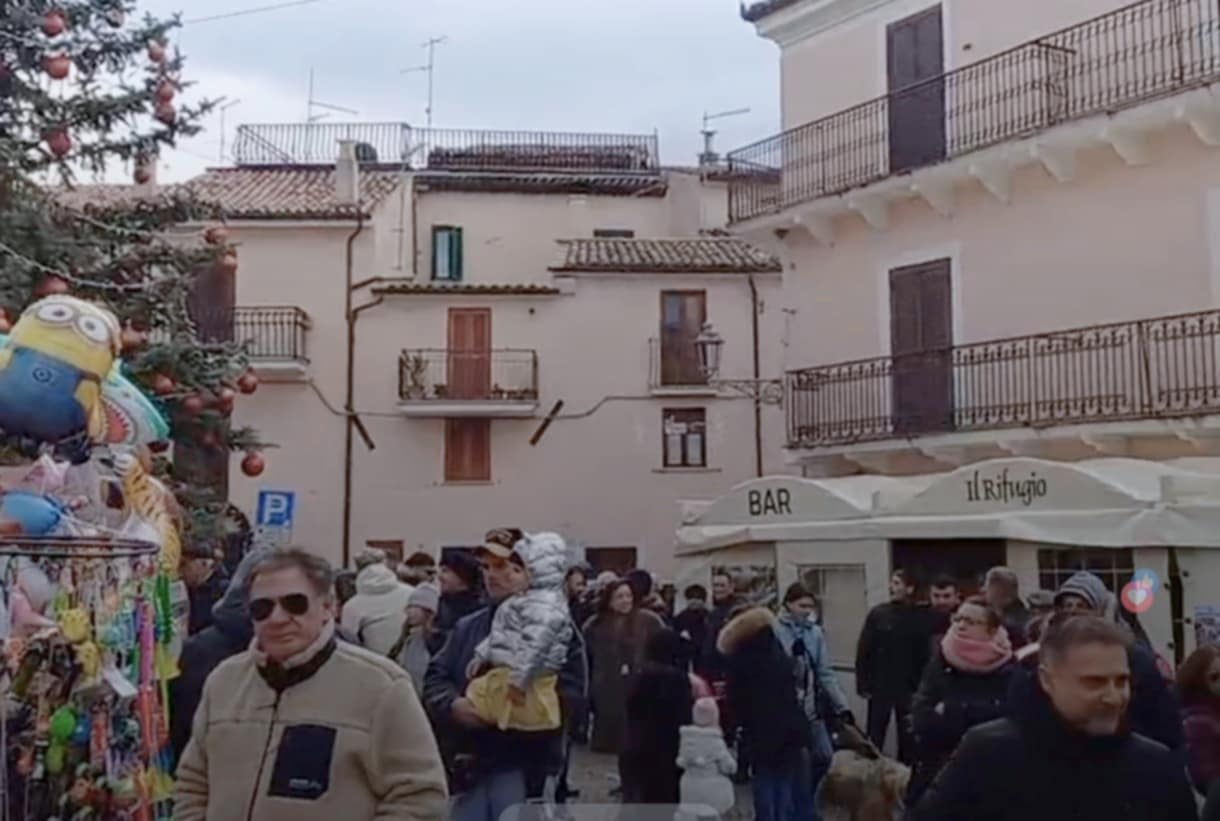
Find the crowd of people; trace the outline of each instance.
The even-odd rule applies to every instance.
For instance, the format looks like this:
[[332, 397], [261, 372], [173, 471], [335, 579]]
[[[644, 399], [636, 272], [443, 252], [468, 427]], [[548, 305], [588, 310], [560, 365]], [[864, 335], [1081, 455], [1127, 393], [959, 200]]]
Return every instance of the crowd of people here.
[[[395, 818], [494, 821], [530, 801], [561, 805], [578, 797], [566, 778], [575, 743], [616, 757], [619, 801], [670, 814], [674, 805], [721, 817], [736, 805], [737, 784], [750, 783], [755, 817], [765, 821], [847, 818], [931, 821], [984, 818], [1161, 819], [1216, 818], [1220, 803], [1220, 647], [1200, 647], [1174, 674], [1102, 581], [1086, 571], [1021, 600], [1015, 572], [993, 567], [977, 595], [962, 599], [956, 579], [936, 578], [918, 598], [915, 580], [899, 569], [890, 579], [889, 600], [869, 611], [857, 641], [856, 686], [868, 709], [860, 729], [831, 663], [816, 596], [797, 582], [785, 590], [775, 611], [740, 599], [726, 573], [683, 590], [684, 609], [644, 571], [596, 574], [583, 565], [571, 566], [560, 536], [493, 529], [479, 551], [445, 553], [439, 564], [418, 555], [395, 567], [380, 550], [361, 553], [351, 574], [335, 574], [323, 560], [295, 549], [252, 550], [228, 577], [205, 555], [191, 556], [183, 572], [191, 588], [192, 628], [173, 687], [170, 735], [179, 755], [176, 819], [222, 819], [244, 806], [249, 819]], [[898, 763], [883, 757], [892, 725]]]

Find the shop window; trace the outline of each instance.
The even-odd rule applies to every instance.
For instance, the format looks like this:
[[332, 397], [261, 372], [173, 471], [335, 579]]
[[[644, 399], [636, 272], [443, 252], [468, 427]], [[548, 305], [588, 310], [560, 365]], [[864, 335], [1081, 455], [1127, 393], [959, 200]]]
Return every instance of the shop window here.
[[698, 467], [707, 467], [706, 430], [706, 413], [704, 408], [687, 408], [685, 409], [667, 409], [663, 411], [663, 465], [667, 468]]
[[798, 575], [802, 584], [819, 599], [819, 621], [825, 633], [831, 664], [851, 667], [854, 663], [858, 637], [868, 612], [865, 566], [861, 565], [819, 565], [798, 567]]
[[1076, 572], [1087, 571], [1099, 577], [1110, 591], [1116, 595], [1134, 574], [1134, 549], [1122, 549], [1090, 548], [1066, 548], [1062, 549], [1040, 549], [1037, 554], [1040, 589], [1055, 591]]
[[485, 482], [491, 480], [490, 450], [491, 446], [491, 419], [447, 419], [445, 423], [445, 482]]
[[463, 253], [462, 228], [453, 226], [432, 226], [432, 280], [457, 282], [463, 279], [462, 262]]

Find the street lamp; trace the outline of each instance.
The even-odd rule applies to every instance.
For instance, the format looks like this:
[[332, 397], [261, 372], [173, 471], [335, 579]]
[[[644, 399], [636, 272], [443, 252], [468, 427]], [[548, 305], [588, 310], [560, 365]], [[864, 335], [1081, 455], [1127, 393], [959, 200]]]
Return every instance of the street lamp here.
[[709, 386], [717, 389], [726, 388], [762, 403], [780, 405], [783, 401], [784, 393], [783, 382], [779, 379], [722, 379], [719, 375], [724, 340], [710, 323], [705, 323], [694, 342], [699, 362], [701, 372], [707, 380]]

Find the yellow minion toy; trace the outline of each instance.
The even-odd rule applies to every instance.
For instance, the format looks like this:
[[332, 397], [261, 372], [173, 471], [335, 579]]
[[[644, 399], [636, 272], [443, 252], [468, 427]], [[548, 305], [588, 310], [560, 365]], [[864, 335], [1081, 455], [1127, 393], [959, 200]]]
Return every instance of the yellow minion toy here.
[[100, 388], [121, 349], [121, 329], [115, 315], [100, 306], [67, 295], [54, 295], [35, 302], [24, 312], [12, 330], [6, 346], [0, 350], [0, 428], [6, 436], [59, 445], [64, 455], [76, 462], [87, 461], [90, 443], [105, 441], [106, 419]]

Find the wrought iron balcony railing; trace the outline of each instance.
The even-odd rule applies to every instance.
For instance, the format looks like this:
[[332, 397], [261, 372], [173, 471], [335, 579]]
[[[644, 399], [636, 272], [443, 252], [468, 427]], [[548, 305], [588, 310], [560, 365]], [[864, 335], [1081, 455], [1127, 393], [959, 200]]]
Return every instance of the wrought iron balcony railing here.
[[434, 401], [535, 402], [538, 398], [538, 357], [536, 351], [520, 349], [498, 349], [487, 351], [464, 351], [441, 349], [403, 350], [399, 362], [399, 398], [405, 402]]
[[1063, 122], [1124, 109], [1154, 99], [1220, 80], [1220, 8], [1214, 0], [1144, 0], [1026, 43], [983, 60], [786, 131], [728, 154], [731, 222], [739, 222], [855, 188], [1017, 138], [1029, 136]]
[[957, 346], [948, 349], [853, 361], [793, 371], [787, 374], [789, 447], [814, 448], [934, 433], [1196, 416], [1220, 413], [1220, 309], [1203, 312], [1102, 325]]
[[372, 164], [403, 166], [413, 170], [512, 172], [543, 170], [628, 173], [659, 173], [658, 138], [654, 135], [504, 131], [461, 129], [416, 129], [404, 123], [313, 123], [240, 125], [233, 150], [238, 165], [326, 165], [334, 163], [341, 139], [356, 142], [358, 160]]
[[307, 363], [306, 343], [310, 322], [308, 315], [301, 308], [285, 306], [251, 306], [233, 308], [233, 334], [235, 340], [248, 344], [251, 358], [256, 362], [288, 362]]

